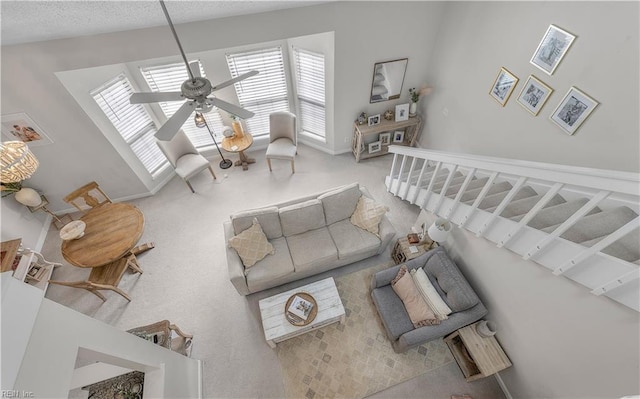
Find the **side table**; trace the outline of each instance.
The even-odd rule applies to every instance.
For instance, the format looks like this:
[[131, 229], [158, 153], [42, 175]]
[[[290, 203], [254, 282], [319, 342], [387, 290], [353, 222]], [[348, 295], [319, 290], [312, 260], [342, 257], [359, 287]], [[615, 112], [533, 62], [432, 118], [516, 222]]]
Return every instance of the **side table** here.
[[[434, 248], [439, 245], [433, 241], [422, 244], [410, 244], [406, 236], [398, 239], [392, 251], [391, 256], [396, 265], [415, 258], [425, 253], [429, 250]], [[416, 250], [412, 252], [411, 249], [413, 246]]]
[[239, 160], [235, 162], [235, 166], [242, 166], [244, 171], [248, 170], [248, 165], [256, 162], [254, 158], [248, 158], [244, 152], [246, 150], [252, 145], [253, 141], [253, 137], [249, 133], [245, 132], [242, 136], [235, 135], [231, 137], [225, 137], [222, 141], [221, 145], [224, 150], [228, 152], [236, 152], [239, 156]]
[[487, 377], [513, 365], [494, 336], [484, 337], [477, 333], [476, 326], [479, 322], [473, 324], [460, 329], [445, 337], [444, 341], [447, 345], [468, 382]]

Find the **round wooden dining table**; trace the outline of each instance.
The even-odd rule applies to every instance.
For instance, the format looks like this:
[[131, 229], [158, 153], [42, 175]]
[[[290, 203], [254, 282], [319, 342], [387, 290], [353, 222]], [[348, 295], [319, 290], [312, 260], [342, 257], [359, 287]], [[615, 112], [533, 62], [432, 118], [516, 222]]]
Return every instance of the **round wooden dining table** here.
[[86, 268], [100, 267], [115, 261], [126, 255], [134, 248], [141, 237], [144, 229], [144, 216], [138, 208], [130, 204], [124, 203], [107, 203], [87, 211], [80, 219], [85, 222], [86, 226], [83, 236], [78, 239], [62, 241], [61, 251], [64, 259], [73, 265]]

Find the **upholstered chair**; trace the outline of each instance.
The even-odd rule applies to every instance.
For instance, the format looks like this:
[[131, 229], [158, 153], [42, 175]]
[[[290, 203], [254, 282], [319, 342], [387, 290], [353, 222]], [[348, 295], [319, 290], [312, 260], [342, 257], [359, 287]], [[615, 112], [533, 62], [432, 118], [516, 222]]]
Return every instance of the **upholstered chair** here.
[[192, 177], [204, 170], [208, 168], [214, 179], [216, 179], [214, 172], [208, 160], [200, 154], [182, 130], [181, 130], [169, 141], [158, 140], [157, 144], [175, 170], [176, 173], [182, 178], [193, 193], [195, 192], [189, 181]]
[[297, 152], [297, 123], [296, 116], [292, 113], [284, 111], [270, 114], [270, 142], [267, 149], [266, 157], [270, 172], [272, 170], [271, 159], [289, 160], [291, 164], [292, 173], [295, 173], [294, 159]]

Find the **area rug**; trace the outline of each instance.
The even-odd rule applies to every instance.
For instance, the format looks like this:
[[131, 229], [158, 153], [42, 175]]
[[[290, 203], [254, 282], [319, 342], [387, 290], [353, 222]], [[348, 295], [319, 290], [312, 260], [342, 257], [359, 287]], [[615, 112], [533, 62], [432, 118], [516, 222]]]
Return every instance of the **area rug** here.
[[453, 361], [453, 357], [441, 339], [433, 341], [414, 348], [402, 354], [395, 353], [385, 334], [369, 293], [371, 275], [393, 264], [384, 264], [343, 276], [337, 277], [335, 281], [346, 312], [346, 322], [342, 324], [333, 324], [278, 344], [277, 352], [284, 378], [285, 394], [287, 398], [362, 398], [440, 367]]

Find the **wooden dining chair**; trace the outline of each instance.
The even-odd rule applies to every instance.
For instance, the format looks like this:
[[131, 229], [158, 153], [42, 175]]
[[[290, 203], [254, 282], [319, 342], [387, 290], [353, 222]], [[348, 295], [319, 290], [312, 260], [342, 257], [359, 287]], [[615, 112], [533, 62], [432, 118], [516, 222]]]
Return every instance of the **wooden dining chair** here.
[[118, 287], [122, 277], [127, 269], [131, 269], [132, 272], [143, 273], [142, 269], [139, 266], [135, 255], [132, 254], [104, 266], [92, 268], [90, 275], [86, 280], [82, 281], [69, 282], [53, 280], [49, 280], [49, 284], [55, 284], [85, 289], [91, 292], [106, 302], [106, 297], [97, 290], [110, 290], [119, 294], [130, 302], [131, 300], [130, 296]]
[[87, 209], [91, 209], [107, 203], [112, 203], [112, 201], [104, 191], [99, 186], [95, 181], [93, 181], [75, 190], [63, 198], [64, 201], [72, 205], [80, 211], [84, 213]]

